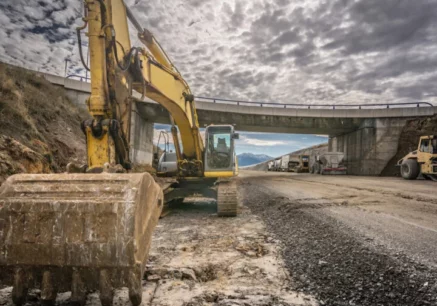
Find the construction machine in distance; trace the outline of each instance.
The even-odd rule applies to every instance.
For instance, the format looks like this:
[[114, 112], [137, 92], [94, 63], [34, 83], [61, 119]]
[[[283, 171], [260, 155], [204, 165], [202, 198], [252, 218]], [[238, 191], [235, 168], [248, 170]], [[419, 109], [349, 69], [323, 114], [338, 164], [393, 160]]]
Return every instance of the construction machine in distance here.
[[[127, 173], [132, 167], [129, 157], [131, 115], [134, 101], [133, 90], [157, 102], [169, 111], [173, 125], [171, 130], [175, 146], [177, 185], [172, 187], [179, 198], [199, 192], [217, 198], [218, 216], [235, 216], [237, 212], [236, 182], [222, 179], [235, 177], [238, 170], [233, 141], [237, 136], [232, 125], [212, 125], [205, 129], [205, 147], [200, 134], [194, 98], [189, 87], [153, 35], [139, 24], [122, 0], [85, 0], [84, 25], [77, 30], [81, 61], [91, 74], [91, 94], [87, 102], [88, 109], [92, 118], [83, 122], [82, 127], [86, 137], [87, 165], [83, 167], [67, 166], [70, 171], [64, 174], [21, 174], [10, 177], [0, 188], [0, 283], [13, 286], [12, 299], [16, 305], [25, 304], [28, 288], [40, 287], [42, 304], [54, 304], [58, 292], [71, 291], [71, 303], [81, 305], [85, 303], [87, 291], [99, 290], [102, 306], [112, 305], [114, 288], [127, 287], [132, 305], [140, 305], [142, 297], [142, 278], [148, 257], [152, 234], [160, 216], [164, 200], [162, 190], [149, 173]], [[90, 67], [86, 66], [82, 53], [80, 31], [88, 27]], [[144, 47], [132, 47], [129, 34], [128, 19], [134, 26]], [[70, 173], [75, 170], [81, 173]]]
[[321, 155], [317, 155], [313, 158], [315, 159], [308, 172], [315, 174], [330, 175], [343, 175], [347, 174], [347, 169], [344, 164], [344, 152], [327, 152]]
[[288, 172], [304, 173], [308, 173], [309, 171], [309, 155], [301, 155], [291, 154], [289, 158], [288, 167]]
[[398, 161], [397, 166], [399, 166], [401, 175], [404, 179], [412, 180], [417, 178], [420, 174], [426, 179], [437, 181], [437, 135], [431, 135], [427, 136], [420, 136], [419, 142], [417, 150], [411, 152]]

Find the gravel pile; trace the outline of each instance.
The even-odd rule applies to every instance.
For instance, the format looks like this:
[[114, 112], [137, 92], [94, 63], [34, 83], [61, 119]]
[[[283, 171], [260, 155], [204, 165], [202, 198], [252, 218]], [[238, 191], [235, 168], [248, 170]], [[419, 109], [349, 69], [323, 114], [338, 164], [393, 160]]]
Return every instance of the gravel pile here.
[[241, 184], [244, 204], [250, 208], [252, 212], [261, 216], [267, 225], [268, 230], [275, 234], [277, 239], [281, 240], [283, 244], [283, 256], [293, 281], [290, 289], [304, 292], [313, 295], [319, 299], [321, 305], [409, 305], [437, 305], [437, 270], [414, 262], [400, 254], [391, 255], [380, 246], [372, 245], [372, 241], [367, 241], [333, 218], [320, 213], [320, 209], [304, 208], [302, 202], [298, 203], [283, 197], [279, 197], [269, 190], [257, 184], [255, 179], [253, 184], [246, 182]]

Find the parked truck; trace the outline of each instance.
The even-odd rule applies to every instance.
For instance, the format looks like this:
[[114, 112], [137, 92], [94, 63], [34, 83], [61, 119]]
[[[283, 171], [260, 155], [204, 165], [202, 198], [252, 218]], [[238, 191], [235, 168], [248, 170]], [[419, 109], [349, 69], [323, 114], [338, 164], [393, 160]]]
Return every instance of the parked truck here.
[[405, 179], [412, 180], [417, 178], [420, 174], [426, 179], [437, 181], [437, 135], [421, 136], [420, 138], [417, 150], [411, 152], [398, 161], [397, 166], [401, 167], [400, 168], [401, 176]]
[[281, 168], [282, 158], [279, 158], [274, 161], [274, 167], [273, 165], [274, 170], [272, 171], [280, 171]]
[[287, 154], [287, 155], [282, 156], [281, 159], [281, 163], [280, 170], [278, 171], [285, 172], [289, 172], [289, 165], [290, 155]]
[[315, 160], [310, 169], [310, 173], [326, 175], [326, 174], [335, 175], [343, 175], [347, 173], [347, 169], [344, 164], [344, 152], [328, 152], [321, 155], [316, 155]]
[[305, 173], [309, 172], [309, 155], [297, 155], [291, 154], [293, 155], [289, 155], [288, 168], [288, 172]]
[[267, 165], [267, 171], [274, 171], [274, 163], [275, 165], [274, 161], [269, 161]]

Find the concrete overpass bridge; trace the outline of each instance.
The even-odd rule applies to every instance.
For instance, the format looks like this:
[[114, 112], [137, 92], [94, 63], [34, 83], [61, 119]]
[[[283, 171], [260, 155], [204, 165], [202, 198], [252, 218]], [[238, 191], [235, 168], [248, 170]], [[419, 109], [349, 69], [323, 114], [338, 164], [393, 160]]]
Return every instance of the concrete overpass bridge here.
[[[378, 175], [397, 151], [400, 133], [408, 120], [419, 117], [429, 117], [437, 114], [437, 107], [425, 102], [391, 104], [351, 105], [311, 105], [285, 104], [237, 101], [205, 98], [199, 97], [196, 101], [200, 126], [212, 124], [235, 124], [237, 130], [244, 131], [282, 133], [319, 134], [329, 135], [329, 151], [341, 151], [345, 153], [346, 161], [350, 174], [363, 175]], [[169, 114], [162, 106], [150, 100], [136, 102], [132, 119], [134, 139], [142, 139], [143, 141], [131, 144], [132, 148], [132, 161], [137, 162], [150, 162], [152, 155], [153, 123], [169, 124]], [[85, 82], [69, 78], [64, 78], [46, 74], [46, 79], [56, 85], [64, 87], [65, 91], [72, 101], [82, 107], [86, 107], [85, 102], [90, 93], [90, 84]]]

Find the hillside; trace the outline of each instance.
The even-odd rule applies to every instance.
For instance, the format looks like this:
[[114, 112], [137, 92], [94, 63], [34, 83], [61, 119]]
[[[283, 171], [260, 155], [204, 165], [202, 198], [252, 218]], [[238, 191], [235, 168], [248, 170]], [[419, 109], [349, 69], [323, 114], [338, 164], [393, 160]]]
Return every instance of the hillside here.
[[273, 159], [273, 157], [267, 155], [261, 154], [244, 153], [237, 155], [238, 161], [238, 165], [242, 167], [256, 164], [261, 163], [261, 162]]
[[20, 68], [0, 63], [0, 185], [10, 175], [18, 173], [38, 173], [63, 172], [68, 162], [73, 160], [84, 162], [85, 154], [85, 139], [80, 127], [80, 122], [88, 116], [87, 112], [78, 108], [67, 98], [62, 89], [55, 86], [36, 74]]

